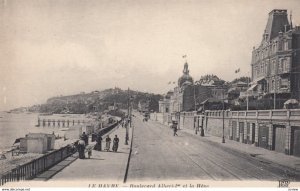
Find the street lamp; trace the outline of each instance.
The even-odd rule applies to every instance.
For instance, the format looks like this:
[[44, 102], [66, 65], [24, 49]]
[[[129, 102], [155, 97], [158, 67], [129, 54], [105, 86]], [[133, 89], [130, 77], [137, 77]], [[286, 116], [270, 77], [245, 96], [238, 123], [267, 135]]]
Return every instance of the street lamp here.
[[[194, 92], [193, 91], [194, 95], [194, 110], [197, 114], [196, 99], [196, 93], [195, 92], [196, 86], [199, 81], [195, 81], [194, 84], [193, 88]], [[195, 132], [196, 135], [199, 130], [199, 119], [197, 116], [198, 120], [198, 123], [196, 123], [196, 118], [194, 118]]]
[[[195, 91], [196, 87], [196, 85], [199, 85], [200, 83], [200, 81], [195, 81], [194, 86], [194, 111], [197, 112], [197, 103], [196, 99], [197, 100]], [[204, 136], [204, 132], [203, 123], [204, 117], [202, 114], [201, 119], [200, 134], [200, 136]], [[199, 130], [199, 116], [198, 119], [198, 124], [197, 122], [196, 127], [195, 133], [196, 135]], [[198, 94], [199, 96], [199, 91]]]
[[223, 133], [222, 139], [222, 143], [225, 143], [224, 130], [224, 94], [225, 92], [223, 88], [223, 93], [222, 106], [223, 107], [222, 112], [223, 113], [222, 118], [223, 123], [222, 128], [223, 132], [222, 135]]
[[129, 133], [128, 130], [129, 132], [128, 128], [129, 122], [131, 127], [130, 114], [130, 102], [131, 102], [129, 94], [129, 87], [128, 90], [128, 108], [127, 115], [126, 130], [125, 141], [125, 145], [128, 145], [129, 135], [128, 135]]

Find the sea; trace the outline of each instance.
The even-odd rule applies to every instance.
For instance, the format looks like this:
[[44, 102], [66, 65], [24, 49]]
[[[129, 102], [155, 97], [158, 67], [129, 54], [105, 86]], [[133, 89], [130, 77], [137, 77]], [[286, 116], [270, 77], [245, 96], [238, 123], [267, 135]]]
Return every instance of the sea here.
[[58, 127], [38, 127], [36, 126], [38, 122], [38, 115], [40, 114], [34, 113], [14, 113], [0, 112], [0, 153], [6, 151], [10, 150], [14, 143], [16, 139], [23, 137], [25, 137], [26, 134], [31, 133], [53, 133], [53, 131], [56, 135], [60, 135], [63, 136], [64, 131], [63, 133]]

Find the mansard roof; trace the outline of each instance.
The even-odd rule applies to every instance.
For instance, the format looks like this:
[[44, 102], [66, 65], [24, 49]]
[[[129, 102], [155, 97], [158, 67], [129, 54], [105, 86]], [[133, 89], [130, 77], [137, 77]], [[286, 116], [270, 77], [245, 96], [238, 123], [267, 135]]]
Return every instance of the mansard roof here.
[[277, 9], [273, 9], [269, 14], [269, 16], [265, 30], [264, 35], [263, 41], [269, 41], [276, 37], [277, 37], [279, 32], [285, 32], [285, 30], [289, 30], [290, 26], [288, 19], [287, 10]]

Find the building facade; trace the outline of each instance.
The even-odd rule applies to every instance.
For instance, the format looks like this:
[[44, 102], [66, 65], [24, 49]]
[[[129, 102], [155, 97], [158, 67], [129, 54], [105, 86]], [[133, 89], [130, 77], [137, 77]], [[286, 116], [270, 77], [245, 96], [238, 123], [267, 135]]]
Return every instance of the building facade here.
[[300, 44], [300, 27], [296, 26], [294, 28], [290, 16], [290, 22], [288, 18], [287, 10], [281, 10], [275, 9], [270, 12], [266, 27], [259, 47], [253, 48], [251, 65], [252, 73], [252, 83], [251, 90], [255, 89], [257, 91], [252, 93], [259, 94], [259, 98], [265, 98], [282, 100], [295, 99], [299, 100], [300, 96], [300, 54], [299, 50]]
[[178, 86], [168, 92], [167, 93], [162, 100], [159, 101], [159, 113], [163, 113], [163, 122], [170, 122], [173, 120], [179, 120], [179, 112], [196, 111], [200, 107], [200, 103], [212, 96], [212, 91], [209, 87], [203, 86], [199, 84], [194, 84], [194, 80], [189, 74], [188, 63], [185, 63], [182, 76], [178, 80]]

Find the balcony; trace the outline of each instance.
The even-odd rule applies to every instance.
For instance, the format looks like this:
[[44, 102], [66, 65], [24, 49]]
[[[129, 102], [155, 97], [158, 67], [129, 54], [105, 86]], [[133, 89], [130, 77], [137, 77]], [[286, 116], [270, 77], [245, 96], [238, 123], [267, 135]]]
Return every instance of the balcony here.
[[278, 90], [279, 91], [275, 93], [291, 93], [290, 90], [290, 88], [281, 88]]
[[259, 97], [257, 96], [261, 95], [261, 93], [257, 91], [248, 91], [248, 93], [246, 92], [240, 92], [240, 96], [238, 97], [243, 98], [244, 98], [248, 96], [248, 97], [252, 97], [250, 96], [255, 97]]
[[279, 75], [286, 74], [291, 72], [291, 65], [286, 63], [285, 66], [286, 67], [278, 68], [278, 73]]

